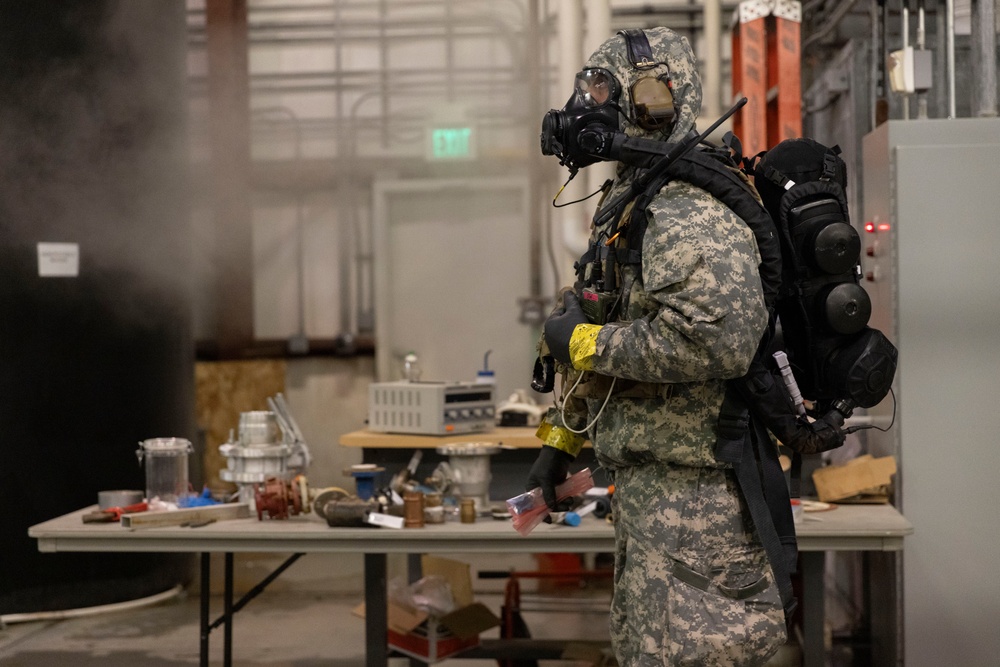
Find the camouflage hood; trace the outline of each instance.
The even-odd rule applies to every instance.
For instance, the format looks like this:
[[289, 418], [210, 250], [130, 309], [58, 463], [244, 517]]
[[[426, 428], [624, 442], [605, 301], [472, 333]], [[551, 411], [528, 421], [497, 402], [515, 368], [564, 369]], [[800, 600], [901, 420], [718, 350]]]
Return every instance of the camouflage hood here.
[[[695, 57], [687, 39], [667, 28], [659, 27], [644, 30], [649, 42], [655, 61], [662, 64], [651, 70], [639, 70], [630, 62], [625, 38], [617, 34], [603, 43], [589, 58], [585, 68], [603, 68], [609, 71], [617, 78], [620, 85], [620, 98], [618, 102], [628, 121], [624, 129], [627, 135], [678, 143], [693, 128], [701, 109], [702, 91], [700, 76], [697, 71]], [[629, 93], [633, 84], [642, 76], [648, 76], [651, 71], [658, 76], [669, 75], [677, 117], [673, 128], [668, 137], [663, 131], [646, 131], [636, 124], [636, 112]]]

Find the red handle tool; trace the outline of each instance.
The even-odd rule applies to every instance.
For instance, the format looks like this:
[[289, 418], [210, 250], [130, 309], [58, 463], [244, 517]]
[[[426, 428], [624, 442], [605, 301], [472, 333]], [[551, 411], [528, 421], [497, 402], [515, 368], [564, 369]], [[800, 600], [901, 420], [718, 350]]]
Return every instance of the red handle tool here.
[[82, 516], [83, 523], [107, 523], [119, 521], [122, 514], [148, 511], [148, 505], [145, 501], [123, 507], [114, 507], [85, 514]]

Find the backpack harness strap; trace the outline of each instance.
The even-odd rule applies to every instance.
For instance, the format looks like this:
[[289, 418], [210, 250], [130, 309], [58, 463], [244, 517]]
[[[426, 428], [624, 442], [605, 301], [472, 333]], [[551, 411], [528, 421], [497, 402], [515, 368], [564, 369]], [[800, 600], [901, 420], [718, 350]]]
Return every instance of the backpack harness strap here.
[[787, 621], [798, 607], [791, 585], [791, 575], [797, 568], [797, 544], [787, 488], [776, 450], [764, 428], [749, 417], [749, 410], [731, 382], [725, 394], [718, 422], [718, 436], [715, 452], [717, 460], [732, 464], [738, 484], [756, 530], [770, 562]]
[[782, 256], [779, 238], [775, 225], [769, 214], [756, 199], [748, 184], [741, 179], [730, 165], [712, 151], [692, 151], [685, 155], [670, 167], [663, 179], [654, 183], [638, 197], [626, 224], [626, 252], [618, 251], [618, 264], [641, 264], [642, 239], [648, 224], [646, 209], [653, 198], [670, 180], [681, 180], [705, 190], [724, 204], [746, 223], [754, 235], [761, 258], [759, 269], [765, 301], [769, 309], [774, 306], [782, 280]]

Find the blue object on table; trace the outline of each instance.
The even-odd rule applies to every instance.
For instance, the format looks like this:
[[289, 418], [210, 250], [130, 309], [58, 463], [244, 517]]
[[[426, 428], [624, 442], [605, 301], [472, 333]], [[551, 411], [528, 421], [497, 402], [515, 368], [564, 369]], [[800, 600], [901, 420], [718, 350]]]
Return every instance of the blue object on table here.
[[188, 508], [214, 505], [219, 503], [218, 501], [214, 500], [208, 487], [206, 485], [200, 495], [194, 496], [188, 496], [178, 499], [177, 505], [181, 508]]
[[362, 500], [368, 500], [374, 496], [377, 476], [385, 469], [379, 467], [371, 469], [358, 469], [354, 468], [350, 469], [349, 474], [355, 479], [356, 491], [358, 497]]

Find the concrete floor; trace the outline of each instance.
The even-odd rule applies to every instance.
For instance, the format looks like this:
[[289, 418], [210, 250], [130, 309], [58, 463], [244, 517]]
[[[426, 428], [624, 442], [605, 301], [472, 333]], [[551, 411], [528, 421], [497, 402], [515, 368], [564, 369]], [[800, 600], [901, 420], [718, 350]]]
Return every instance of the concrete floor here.
[[[357, 577], [348, 586], [328, 573], [344, 568], [343, 559], [313, 553], [299, 561], [235, 616], [233, 632], [233, 664], [242, 667], [349, 667], [364, 665], [365, 647], [364, 620], [351, 612], [363, 599]], [[10, 624], [0, 630], [0, 665], [7, 667], [183, 667], [199, 664], [199, 594], [193, 586], [179, 596], [150, 607], [66, 620]], [[606, 614], [561, 612], [524, 612], [524, 618], [534, 638], [607, 640]], [[236, 594], [256, 583], [264, 569], [259, 558], [236, 561]], [[502, 603], [502, 581], [477, 581], [477, 598], [497, 614]], [[533, 569], [534, 563], [526, 555], [524, 562], [490, 561], [478, 556], [474, 569]], [[213, 631], [210, 642], [211, 664], [222, 665], [222, 628]], [[437, 663], [443, 667], [482, 667], [496, 662], [454, 659]], [[573, 667], [582, 663], [571, 661], [541, 661], [540, 666]], [[222, 597], [213, 594], [212, 619], [222, 613]], [[406, 667], [408, 659], [390, 659], [392, 667]], [[499, 638], [498, 628], [482, 634], [483, 638]], [[595, 591], [596, 599], [607, 598], [607, 592]], [[222, 577], [213, 575], [213, 591]], [[395, 575], [390, 561], [390, 578]]]
[[[362, 667], [366, 649], [364, 620], [352, 612], [362, 600], [360, 559], [312, 553], [297, 562], [235, 616], [233, 631], [233, 664], [238, 667]], [[199, 664], [199, 591], [193, 584], [179, 595], [154, 606], [65, 620], [9, 624], [0, 630], [0, 667], [186, 667]], [[522, 588], [523, 618], [533, 638], [609, 643], [606, 611], [610, 593], [599, 585], [587, 590], [535, 590], [536, 583], [525, 579]], [[537, 570], [537, 563], [527, 554], [494, 556], [471, 554], [453, 557], [471, 564], [476, 599], [499, 615], [505, 580], [476, 578], [475, 572], [486, 570]], [[272, 554], [240, 555], [235, 562], [234, 579], [237, 597], [248, 590], [284, 560]], [[222, 613], [222, 599], [217, 590], [221, 579], [221, 562], [213, 562], [211, 618]], [[769, 667], [792, 667], [799, 664], [798, 648], [790, 646], [769, 663]], [[222, 628], [211, 633], [210, 664], [222, 665]], [[493, 661], [455, 658], [437, 663], [440, 667], [481, 667], [497, 664]], [[539, 667], [588, 667], [592, 663], [575, 660], [539, 661]], [[405, 560], [389, 558], [389, 580], [405, 571]], [[409, 667], [408, 658], [391, 658], [390, 667]], [[482, 638], [499, 638], [499, 628], [482, 633]]]

